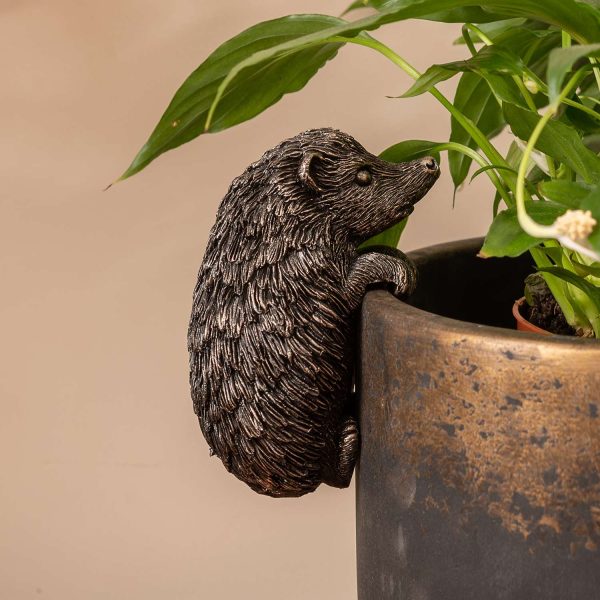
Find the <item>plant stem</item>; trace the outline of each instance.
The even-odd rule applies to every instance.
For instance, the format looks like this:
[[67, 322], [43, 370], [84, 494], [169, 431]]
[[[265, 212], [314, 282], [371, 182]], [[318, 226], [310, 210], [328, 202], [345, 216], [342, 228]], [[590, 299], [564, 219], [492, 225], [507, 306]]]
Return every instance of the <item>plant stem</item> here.
[[600, 114], [592, 109], [580, 103], [567, 98], [566, 98], [561, 101], [565, 104], [581, 111], [598, 121], [600, 121]]
[[[524, 84], [523, 80], [518, 75], [514, 75], [511, 77], [521, 92], [530, 110], [536, 112], [537, 108], [529, 91]], [[466, 23], [463, 29], [470, 29], [475, 32], [486, 46], [493, 46], [494, 42], [478, 27], [470, 23]]]
[[[512, 75], [512, 78], [524, 99], [529, 109], [534, 112], [537, 112], [537, 108], [531, 94], [525, 85], [523, 79], [517, 75]], [[485, 45], [490, 46], [494, 45], [494, 42], [478, 27], [470, 23], [466, 23], [463, 28], [463, 36], [469, 39], [468, 32], [469, 29], [473, 30], [479, 37]], [[546, 155], [546, 160], [551, 177], [555, 178], [556, 170], [554, 161], [551, 157]]]
[[596, 57], [590, 57], [590, 62], [593, 66], [593, 70], [597, 85], [600, 89], [600, 70], [598, 61]]
[[[455, 151], [463, 154], [469, 157], [481, 167], [492, 167], [480, 154], [468, 146], [454, 142], [447, 142], [436, 145], [432, 149], [432, 151]], [[508, 194], [504, 185], [498, 176], [497, 172], [492, 168], [488, 168], [486, 172], [507, 206], [510, 206], [514, 203]]]
[[[550, 274], [544, 273], [543, 276], [552, 294], [560, 306], [568, 323], [572, 325], [578, 321], [575, 310], [566, 291], [566, 284], [557, 278], [550, 276]], [[538, 268], [549, 267], [554, 266], [542, 248], [531, 248], [530, 253]]]
[[[565, 284], [571, 299], [571, 303], [579, 315], [576, 317], [574, 322], [585, 329], [590, 328], [594, 330], [595, 337], [600, 337], [600, 317], [596, 304], [586, 293], [572, 285]], [[568, 252], [563, 251], [561, 255], [562, 267], [574, 273], [577, 273], [572, 261], [572, 258], [583, 264], [588, 261], [587, 257], [582, 256], [575, 252], [571, 258]]]
[[556, 112], [556, 106], [550, 106], [535, 127], [522, 156], [518, 171], [516, 191], [516, 198], [517, 214], [519, 223], [524, 231], [533, 237], [542, 238], [552, 237], [554, 227], [540, 225], [533, 220], [527, 213], [525, 205], [525, 182], [529, 163], [536, 144], [542, 132], [549, 120], [553, 117]]
[[525, 183], [529, 162], [534, 149], [537, 142], [546, 125], [556, 113], [561, 103], [571, 92], [578, 84], [583, 74], [583, 70], [581, 69], [574, 74], [560, 94], [555, 103], [549, 105], [541, 119], [539, 120], [530, 137], [520, 162], [517, 178], [516, 191], [516, 204], [519, 223], [525, 232], [534, 237], [541, 238], [552, 238], [556, 237], [555, 228], [552, 226], [547, 226], [541, 225], [534, 221], [527, 213], [525, 205]]
[[472, 56], [477, 55], [477, 50], [473, 42], [469, 32], [469, 24], [465, 24], [462, 28], [462, 34], [466, 44]]
[[466, 23], [463, 28], [469, 29], [473, 31], [478, 35], [480, 39], [485, 45], [489, 46], [493, 45], [493, 41], [477, 26], [471, 23]]
[[[474, 124], [472, 120], [461, 113], [438, 89], [434, 87], [428, 91], [452, 114], [452, 115], [461, 126], [467, 131], [493, 164], [506, 165], [506, 161], [490, 142], [480, 129]], [[329, 39], [333, 42], [344, 42], [358, 44], [375, 50], [390, 60], [406, 72], [409, 76], [415, 80], [419, 78], [421, 74], [411, 65], [404, 59], [390, 48], [372, 37], [367, 35], [348, 38], [337, 36]]]
[[[584, 112], [597, 119], [600, 119], [600, 116], [596, 112], [581, 104], [565, 99], [564, 102], [569, 105], [582, 110], [585, 108]], [[598, 62], [596, 58], [590, 56], [590, 63], [595, 66], [593, 69], [597, 85], [600, 89], [600, 73], [597, 67]], [[562, 48], [570, 48], [572, 45], [572, 39], [570, 35], [566, 32], [562, 30]]]
[[519, 89], [525, 100], [527, 104], [529, 109], [534, 112], [537, 112], [537, 108], [531, 94], [525, 85], [522, 79], [517, 75], [513, 75], [512, 78], [515, 83]]

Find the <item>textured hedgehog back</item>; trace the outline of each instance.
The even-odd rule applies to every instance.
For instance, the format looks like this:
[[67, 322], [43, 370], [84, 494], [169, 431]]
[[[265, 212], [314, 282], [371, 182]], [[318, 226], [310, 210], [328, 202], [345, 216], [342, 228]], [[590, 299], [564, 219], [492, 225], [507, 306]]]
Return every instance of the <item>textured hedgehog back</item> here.
[[[353, 173], [366, 160], [376, 159], [349, 136], [332, 129], [312, 130], [285, 141], [268, 152], [233, 181], [220, 206], [198, 276], [189, 331], [190, 379], [194, 408], [211, 451], [221, 458], [227, 469], [257, 492], [274, 496], [298, 496], [312, 491], [322, 482], [341, 487], [349, 484], [349, 477], [340, 480], [336, 464], [340, 430], [350, 394], [352, 369], [352, 314], [356, 307], [350, 302], [345, 287], [361, 236], [366, 237], [372, 233], [348, 226], [351, 219], [364, 220], [376, 207], [356, 205], [354, 217], [350, 214], [354, 188], [347, 190], [352, 197], [344, 200], [345, 166]], [[329, 174], [329, 163], [336, 165], [336, 176]], [[380, 230], [392, 223], [375, 223]], [[325, 188], [321, 189], [312, 178], [313, 174]]]

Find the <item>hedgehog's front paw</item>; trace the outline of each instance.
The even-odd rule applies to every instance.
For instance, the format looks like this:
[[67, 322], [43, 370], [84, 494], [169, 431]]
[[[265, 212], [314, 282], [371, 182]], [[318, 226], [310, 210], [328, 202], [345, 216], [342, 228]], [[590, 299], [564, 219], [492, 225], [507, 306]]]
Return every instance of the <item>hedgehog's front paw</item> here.
[[415, 267], [409, 259], [400, 251], [387, 247], [370, 247], [359, 255], [353, 265], [348, 277], [347, 286], [348, 297], [352, 308], [358, 308], [365, 292], [371, 289], [382, 288], [387, 289], [398, 297], [406, 297], [414, 291], [417, 281], [417, 272]]
[[372, 252], [374, 261], [379, 262], [382, 280], [388, 283], [387, 288], [397, 297], [402, 298], [411, 295], [415, 290], [417, 284], [418, 274], [416, 267], [408, 257], [398, 249], [385, 246], [375, 246], [367, 248], [367, 252]]
[[397, 298], [403, 298], [411, 295], [416, 289], [418, 278], [418, 272], [411, 260], [405, 257], [396, 259], [398, 262], [398, 271], [397, 276], [394, 281], [394, 288], [392, 292]]

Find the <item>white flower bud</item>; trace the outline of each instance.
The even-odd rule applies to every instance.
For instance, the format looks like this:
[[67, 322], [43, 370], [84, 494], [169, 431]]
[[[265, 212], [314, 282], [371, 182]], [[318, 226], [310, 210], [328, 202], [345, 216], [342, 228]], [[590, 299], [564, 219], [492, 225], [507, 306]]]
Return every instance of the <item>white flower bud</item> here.
[[533, 80], [527, 77], [525, 77], [523, 81], [526, 88], [529, 92], [535, 95], [539, 92], [539, 87], [537, 83]]
[[592, 232], [598, 222], [591, 216], [591, 211], [573, 210], [569, 210], [565, 213], [555, 220], [554, 227], [559, 235], [563, 235], [574, 241], [586, 240]]

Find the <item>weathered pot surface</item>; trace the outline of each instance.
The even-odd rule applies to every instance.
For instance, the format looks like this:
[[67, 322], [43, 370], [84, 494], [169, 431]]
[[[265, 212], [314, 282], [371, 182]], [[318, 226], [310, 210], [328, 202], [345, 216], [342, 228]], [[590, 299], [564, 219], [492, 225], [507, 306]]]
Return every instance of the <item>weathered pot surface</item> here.
[[498, 600], [600, 599], [600, 342], [560, 336], [543, 337], [494, 326], [511, 326], [511, 308], [515, 297], [521, 296], [524, 276], [531, 271], [531, 259], [485, 261], [476, 257], [482, 240], [469, 240], [435, 247], [411, 254], [420, 268], [420, 287], [409, 305], [382, 291], [371, 292], [364, 301], [361, 330], [360, 411], [362, 444], [357, 483], [357, 529], [359, 600], [398, 598], [416, 600]]

